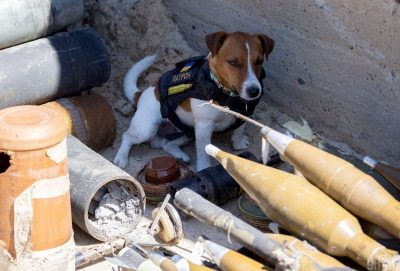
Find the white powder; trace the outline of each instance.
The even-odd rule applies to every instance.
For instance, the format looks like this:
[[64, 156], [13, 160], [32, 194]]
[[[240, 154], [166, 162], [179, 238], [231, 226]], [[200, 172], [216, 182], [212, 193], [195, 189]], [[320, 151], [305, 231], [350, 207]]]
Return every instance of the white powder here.
[[139, 198], [133, 195], [127, 187], [117, 182], [112, 182], [103, 187], [106, 189], [100, 189], [93, 198], [99, 200], [98, 204], [94, 200], [91, 208], [94, 213], [94, 218], [89, 218], [89, 220], [93, 230], [106, 239], [110, 239], [119, 237], [133, 230], [139, 222], [143, 215]]

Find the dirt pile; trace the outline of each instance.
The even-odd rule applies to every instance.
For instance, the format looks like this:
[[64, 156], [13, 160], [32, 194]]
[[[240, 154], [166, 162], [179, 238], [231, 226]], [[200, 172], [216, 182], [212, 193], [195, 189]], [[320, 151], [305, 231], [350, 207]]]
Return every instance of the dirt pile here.
[[191, 49], [183, 39], [176, 26], [172, 16], [162, 2], [162, 0], [85, 0], [85, 16], [83, 22], [78, 26], [87, 25], [93, 27], [102, 35], [108, 47], [112, 64], [112, 69], [109, 81], [101, 87], [89, 91], [104, 95], [112, 105], [117, 114], [118, 119], [120, 115], [127, 116], [132, 116], [132, 107], [123, 96], [122, 91], [122, 84], [124, 76], [128, 69], [138, 60], [148, 55], [158, 54], [158, 61], [143, 77], [139, 82], [143, 88], [153, 84], [163, 72], [167, 71], [176, 62], [197, 54], [194, 50]]

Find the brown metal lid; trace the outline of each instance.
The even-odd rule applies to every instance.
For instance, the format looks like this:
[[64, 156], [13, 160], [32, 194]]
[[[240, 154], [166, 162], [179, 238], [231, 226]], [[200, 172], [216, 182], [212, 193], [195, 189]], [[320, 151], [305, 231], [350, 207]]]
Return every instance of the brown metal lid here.
[[177, 159], [167, 156], [161, 156], [150, 160], [145, 167], [145, 175], [146, 181], [150, 183], [157, 184], [168, 183], [180, 179], [180, 170]]
[[0, 110], [0, 149], [19, 151], [39, 149], [55, 145], [63, 140], [67, 133], [67, 128], [63, 116], [53, 109], [46, 107], [27, 105], [22, 106], [16, 106]]

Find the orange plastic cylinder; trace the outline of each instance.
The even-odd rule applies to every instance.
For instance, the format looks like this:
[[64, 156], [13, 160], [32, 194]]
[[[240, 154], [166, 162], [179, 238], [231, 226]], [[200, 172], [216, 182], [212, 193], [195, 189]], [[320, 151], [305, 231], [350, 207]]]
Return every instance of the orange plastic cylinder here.
[[[0, 244], [14, 258], [18, 258], [22, 254], [19, 248], [26, 246], [31, 250], [33, 259], [36, 252], [40, 253], [71, 244], [73, 236], [69, 190], [69, 182], [67, 165], [66, 140], [67, 128], [63, 117], [53, 109], [36, 106], [18, 106], [5, 109], [0, 111]], [[39, 265], [30, 270], [40, 270]], [[25, 240], [21, 235], [27, 234]]]

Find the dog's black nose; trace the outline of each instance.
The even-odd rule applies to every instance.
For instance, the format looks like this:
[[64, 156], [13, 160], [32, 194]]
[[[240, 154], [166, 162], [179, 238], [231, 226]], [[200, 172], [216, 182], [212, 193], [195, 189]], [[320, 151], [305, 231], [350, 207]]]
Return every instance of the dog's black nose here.
[[254, 98], [258, 96], [260, 94], [260, 90], [258, 86], [253, 85], [253, 86], [248, 87], [246, 90], [247, 93], [250, 98]]

